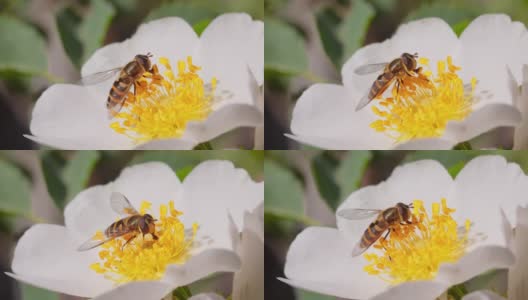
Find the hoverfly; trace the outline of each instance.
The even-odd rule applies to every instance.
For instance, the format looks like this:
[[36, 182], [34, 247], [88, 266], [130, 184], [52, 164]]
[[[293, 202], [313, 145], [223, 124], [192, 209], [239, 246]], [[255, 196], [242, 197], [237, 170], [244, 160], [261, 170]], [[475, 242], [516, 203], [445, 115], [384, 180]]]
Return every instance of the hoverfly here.
[[372, 100], [383, 94], [392, 83], [396, 80], [397, 94], [399, 91], [400, 86], [403, 82], [405, 76], [417, 76], [421, 70], [421, 67], [417, 67], [417, 62], [418, 54], [403, 53], [400, 57], [393, 60], [389, 63], [379, 63], [362, 65], [353, 71], [359, 75], [366, 75], [383, 70], [383, 73], [378, 76], [367, 93], [362, 97], [355, 110], [358, 111], [367, 105]]
[[145, 235], [150, 233], [155, 241], [159, 238], [155, 234], [155, 224], [156, 220], [149, 214], [142, 215], [134, 208], [126, 197], [120, 193], [113, 192], [110, 199], [110, 203], [113, 210], [119, 214], [125, 216], [125, 217], [109, 225], [104, 232], [105, 239], [101, 240], [97, 240], [92, 238], [88, 240], [79, 247], [77, 251], [85, 251], [99, 246], [113, 239], [127, 235], [129, 237], [123, 246], [124, 247], [139, 234]]
[[138, 80], [141, 79], [145, 72], [153, 72], [153, 70], [150, 58], [152, 54], [148, 53], [145, 55], [137, 54], [133, 60], [128, 63], [124, 66], [92, 74], [82, 78], [80, 81], [81, 84], [86, 85], [96, 84], [104, 81], [120, 73], [118, 78], [114, 82], [112, 88], [110, 89], [106, 104], [109, 114], [109, 118], [113, 117], [120, 111], [124, 104], [128, 95], [129, 90], [134, 86], [134, 95], [136, 92], [136, 85], [138, 84]]
[[352, 256], [357, 256], [361, 254], [377, 241], [386, 230], [387, 232], [384, 238], [387, 238], [393, 225], [400, 224], [412, 224], [411, 220], [412, 214], [411, 209], [413, 204], [407, 205], [403, 203], [398, 203], [394, 206], [383, 210], [377, 209], [344, 209], [338, 212], [337, 215], [349, 220], [358, 220], [368, 218], [377, 215], [377, 217], [364, 232], [360, 241], [358, 241], [352, 251]]

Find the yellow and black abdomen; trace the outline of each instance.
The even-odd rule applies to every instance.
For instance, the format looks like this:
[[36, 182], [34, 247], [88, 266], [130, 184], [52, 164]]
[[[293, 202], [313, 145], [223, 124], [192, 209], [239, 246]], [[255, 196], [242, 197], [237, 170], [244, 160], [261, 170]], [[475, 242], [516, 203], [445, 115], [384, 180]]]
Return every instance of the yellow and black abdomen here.
[[361, 248], [366, 248], [370, 247], [373, 243], [377, 241], [382, 234], [388, 229], [388, 223], [384, 220], [380, 218], [378, 218], [375, 222], [371, 223], [364, 233], [360, 244]]
[[374, 82], [370, 90], [368, 98], [371, 100], [384, 93], [385, 91], [391, 83], [394, 78], [394, 73], [388, 72], [383, 72]]
[[115, 222], [108, 227], [105, 231], [105, 235], [108, 237], [118, 237], [134, 231], [137, 231], [137, 227], [141, 216], [137, 215], [133, 216], [131, 216], [120, 220]]
[[109, 94], [107, 101], [107, 108], [111, 108], [116, 106], [120, 104], [125, 98], [133, 83], [130, 77], [126, 76], [121, 76], [114, 82]]

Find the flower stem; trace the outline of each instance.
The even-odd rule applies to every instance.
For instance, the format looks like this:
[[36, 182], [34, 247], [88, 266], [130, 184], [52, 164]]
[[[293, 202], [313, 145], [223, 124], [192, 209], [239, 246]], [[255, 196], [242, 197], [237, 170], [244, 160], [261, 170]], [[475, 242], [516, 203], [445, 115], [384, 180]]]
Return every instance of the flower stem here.
[[205, 143], [201, 143], [196, 146], [195, 146], [193, 150], [213, 150], [213, 148], [210, 142], [203, 142]]
[[192, 294], [189, 287], [187, 286], [181, 286], [174, 290], [172, 294], [172, 299], [175, 300], [186, 300], [193, 296], [192, 295]]

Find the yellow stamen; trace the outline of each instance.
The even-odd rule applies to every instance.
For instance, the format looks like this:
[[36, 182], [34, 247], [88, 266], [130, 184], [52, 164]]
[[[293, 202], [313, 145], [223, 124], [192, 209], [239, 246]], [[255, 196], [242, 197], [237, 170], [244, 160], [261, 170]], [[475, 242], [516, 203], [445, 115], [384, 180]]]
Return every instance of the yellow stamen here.
[[433, 203], [430, 217], [421, 200], [414, 200], [413, 205], [412, 225], [392, 225], [390, 236], [386, 241], [382, 238], [373, 247], [379, 251], [363, 254], [369, 263], [363, 268], [368, 274], [375, 275], [392, 284], [398, 284], [404, 282], [418, 280], [427, 280], [435, 277], [439, 267], [443, 263], [451, 263], [457, 261], [464, 253], [469, 243], [467, 235], [469, 228], [470, 220], [465, 222], [466, 233], [461, 234], [457, 223], [451, 215], [455, 210], [447, 206], [446, 200], [442, 198], [441, 203]]
[[201, 68], [193, 64], [192, 58], [188, 56], [187, 61], [177, 61], [177, 75], [173, 71], [169, 59], [161, 56], [158, 63], [166, 68], [163, 74], [159, 73], [157, 65], [154, 65], [152, 74], [147, 72], [136, 87], [135, 95], [130, 92], [120, 113], [115, 116], [115, 121], [109, 125], [115, 131], [128, 136], [137, 143], [148, 141], [154, 139], [181, 137], [185, 130], [188, 122], [205, 120], [211, 111], [217, 82], [214, 77], [207, 85], [198, 74]]
[[[128, 235], [109, 241], [101, 246], [99, 253], [100, 262], [95, 263], [90, 265], [90, 268], [99, 274], [103, 274], [108, 279], [118, 283], [141, 280], [155, 280], [159, 279], [164, 275], [167, 265], [172, 264], [183, 264], [189, 259], [195, 236], [198, 229], [198, 225], [193, 223], [192, 234], [187, 234], [184, 226], [178, 218], [182, 213], [174, 209], [174, 204], [172, 200], [169, 203], [170, 210], [167, 210], [167, 205], [161, 205], [159, 219], [156, 223], [155, 233], [159, 240], [154, 240], [151, 234], [146, 234], [144, 239], [140, 233], [135, 237]], [[141, 213], [145, 213], [147, 209], [152, 205], [144, 200], [141, 205]], [[124, 246], [128, 238], [134, 238], [125, 246]]]
[[457, 73], [461, 68], [453, 64], [452, 59], [449, 55], [445, 61], [437, 61], [437, 74], [434, 78], [432, 71], [428, 69], [429, 60], [425, 58], [419, 58], [418, 62], [425, 70], [418, 73], [418, 76], [405, 76], [398, 90], [396, 84], [393, 85], [390, 96], [376, 102], [380, 104], [371, 107], [379, 119], [371, 123], [369, 127], [386, 134], [397, 142], [403, 142], [417, 138], [429, 138], [438, 137], [442, 135], [448, 122], [464, 120], [471, 112], [474, 101], [473, 94], [476, 82], [475, 78], [471, 82], [471, 92], [465, 91], [464, 83]]

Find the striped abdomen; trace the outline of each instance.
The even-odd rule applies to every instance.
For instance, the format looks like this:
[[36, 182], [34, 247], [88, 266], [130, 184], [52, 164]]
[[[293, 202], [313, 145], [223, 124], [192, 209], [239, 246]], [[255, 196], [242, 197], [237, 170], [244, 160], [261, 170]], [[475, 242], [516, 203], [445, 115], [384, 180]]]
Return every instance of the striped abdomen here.
[[382, 94], [389, 86], [392, 82], [395, 77], [394, 73], [390, 72], [385, 72], [379, 76], [378, 77], [374, 82], [372, 85], [368, 96], [369, 100], [371, 100]]
[[111, 109], [122, 104], [126, 97], [130, 89], [134, 82], [132, 78], [127, 75], [122, 71], [119, 78], [114, 82], [107, 99], [107, 109]]
[[389, 223], [381, 216], [380, 216], [375, 220], [377, 221], [372, 222], [369, 226], [365, 231], [361, 240], [360, 245], [361, 248], [365, 249], [369, 247], [377, 241], [381, 236], [389, 227]]
[[135, 215], [120, 220], [115, 222], [108, 227], [105, 231], [105, 236], [115, 238], [129, 233], [138, 231], [138, 225], [140, 220], [143, 216], [139, 215]]

